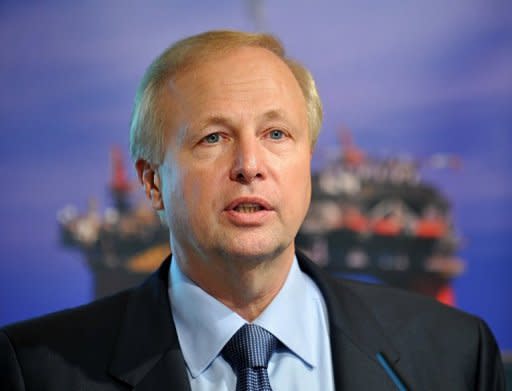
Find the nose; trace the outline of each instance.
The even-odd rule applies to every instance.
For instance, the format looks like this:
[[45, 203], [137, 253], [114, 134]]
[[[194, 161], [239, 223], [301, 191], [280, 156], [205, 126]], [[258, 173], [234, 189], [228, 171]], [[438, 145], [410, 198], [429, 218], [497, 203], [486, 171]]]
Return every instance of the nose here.
[[264, 179], [264, 167], [262, 146], [259, 144], [257, 139], [245, 139], [243, 140], [239, 140], [234, 146], [234, 151], [233, 164], [230, 173], [230, 179], [243, 184], [251, 184], [255, 179]]

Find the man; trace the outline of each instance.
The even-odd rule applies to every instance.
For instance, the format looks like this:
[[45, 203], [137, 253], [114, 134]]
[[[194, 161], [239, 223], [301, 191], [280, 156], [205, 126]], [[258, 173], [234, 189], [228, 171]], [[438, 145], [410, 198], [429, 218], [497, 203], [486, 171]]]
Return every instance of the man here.
[[295, 249], [294, 240], [308, 208], [311, 194], [310, 161], [321, 122], [321, 106], [312, 77], [304, 67], [286, 57], [280, 44], [272, 36], [219, 30], [190, 37], [175, 44], [154, 61], [145, 74], [137, 94], [131, 129], [131, 148], [138, 176], [153, 207], [169, 227], [172, 255], [144, 285], [88, 305], [4, 328], [0, 334], [0, 389], [72, 390], [77, 389], [114, 390], [373, 390], [504, 390], [503, 372], [495, 340], [483, 321], [424, 298], [383, 287], [332, 280]]

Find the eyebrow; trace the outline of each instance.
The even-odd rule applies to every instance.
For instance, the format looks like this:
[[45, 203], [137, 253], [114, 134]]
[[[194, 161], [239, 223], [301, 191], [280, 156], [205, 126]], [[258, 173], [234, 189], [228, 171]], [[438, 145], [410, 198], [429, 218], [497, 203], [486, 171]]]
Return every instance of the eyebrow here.
[[207, 116], [206, 117], [206, 118], [200, 120], [197, 124], [197, 128], [202, 129], [208, 126], [213, 125], [222, 125], [230, 128], [234, 127], [234, 121], [223, 115], [219, 114], [212, 114]]
[[279, 109], [275, 110], [270, 110], [262, 114], [260, 117], [263, 120], [281, 120], [286, 119], [286, 117], [285, 113], [281, 110], [277, 110]]

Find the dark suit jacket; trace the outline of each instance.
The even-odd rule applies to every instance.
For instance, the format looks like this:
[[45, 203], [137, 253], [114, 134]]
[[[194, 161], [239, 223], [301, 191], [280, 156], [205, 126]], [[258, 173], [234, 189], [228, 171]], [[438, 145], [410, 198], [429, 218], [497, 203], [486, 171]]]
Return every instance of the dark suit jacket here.
[[[141, 286], [81, 307], [6, 327], [0, 331], [0, 390], [6, 390], [163, 390], [189, 390], [189, 383], [171, 314], [167, 291], [170, 256], [156, 272]], [[437, 303], [430, 299], [384, 287], [345, 281], [335, 281], [303, 256], [298, 254], [300, 267], [316, 282], [324, 296], [328, 310], [334, 377], [337, 390], [396, 390], [387, 373], [375, 358], [380, 351], [410, 390], [504, 390], [503, 370], [495, 340], [484, 322], [477, 318]]]

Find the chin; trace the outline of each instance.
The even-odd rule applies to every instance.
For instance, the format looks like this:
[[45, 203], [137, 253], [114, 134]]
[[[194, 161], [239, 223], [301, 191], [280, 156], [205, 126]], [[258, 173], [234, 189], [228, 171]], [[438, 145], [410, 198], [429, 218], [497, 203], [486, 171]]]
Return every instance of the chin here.
[[236, 245], [223, 247], [218, 249], [218, 254], [224, 258], [241, 262], [252, 263], [259, 263], [277, 258], [289, 248], [289, 244], [283, 243], [268, 243], [262, 246], [261, 242], [256, 244], [239, 241]]

